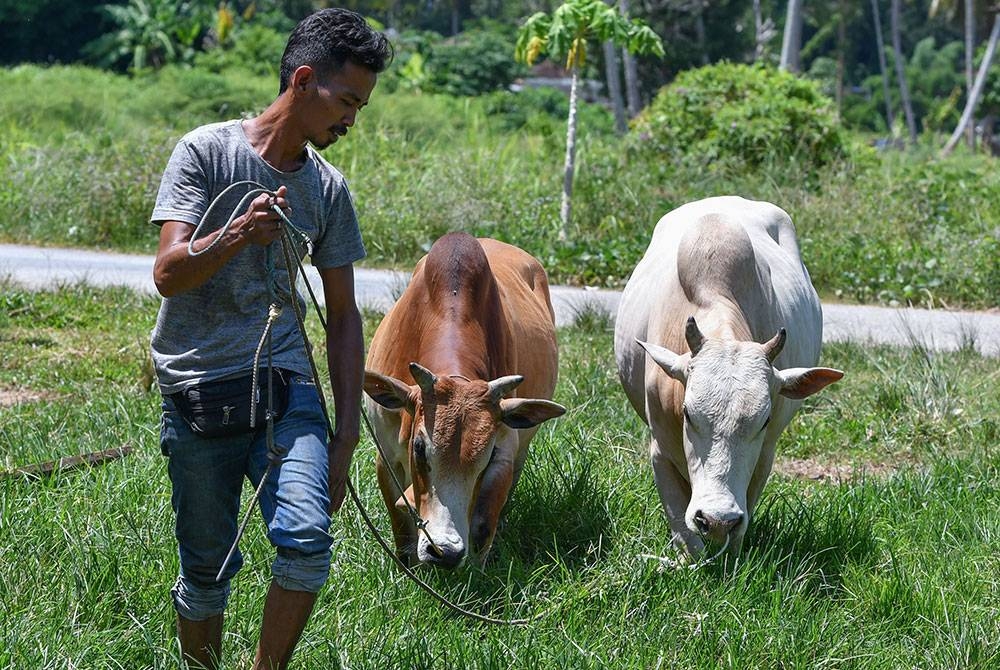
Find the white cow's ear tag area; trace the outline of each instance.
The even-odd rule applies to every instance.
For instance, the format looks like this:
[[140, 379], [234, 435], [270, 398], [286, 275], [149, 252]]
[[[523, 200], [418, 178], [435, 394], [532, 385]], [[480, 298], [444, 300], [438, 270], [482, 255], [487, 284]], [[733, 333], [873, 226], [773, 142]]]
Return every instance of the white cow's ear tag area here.
[[687, 372], [691, 357], [690, 353], [679, 355], [661, 346], [646, 342], [637, 339], [636, 341], [647, 353], [652, 360], [670, 377], [682, 383], [686, 383], [687, 377]]

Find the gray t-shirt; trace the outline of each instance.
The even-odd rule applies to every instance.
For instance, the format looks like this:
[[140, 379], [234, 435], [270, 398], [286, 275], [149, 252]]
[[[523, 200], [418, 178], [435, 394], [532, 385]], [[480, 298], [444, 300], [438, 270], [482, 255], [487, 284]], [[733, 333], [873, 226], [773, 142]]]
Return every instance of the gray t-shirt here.
[[[170, 220], [197, 225], [209, 206], [225, 188], [238, 181], [253, 180], [275, 191], [281, 185], [288, 187], [289, 219], [312, 240], [311, 262], [319, 269], [345, 266], [364, 258], [365, 251], [349, 191], [342, 175], [309, 146], [305, 166], [293, 172], [279, 172], [261, 158], [249, 142], [239, 120], [206, 125], [185, 135], [176, 145], [161, 182], [151, 222], [158, 225]], [[169, 394], [196, 383], [249, 374], [267, 321], [270, 301], [267, 278], [266, 247], [248, 244], [202, 286], [163, 300], [151, 338], [152, 355], [161, 392]], [[304, 374], [311, 374], [292, 306], [288, 301], [288, 280], [280, 242], [273, 245], [273, 260], [279, 287], [277, 296], [286, 302], [272, 329], [273, 365]], [[198, 235], [205, 236], [222, 227], [251, 186], [228, 193], [216, 206]], [[303, 258], [305, 249], [296, 250]]]

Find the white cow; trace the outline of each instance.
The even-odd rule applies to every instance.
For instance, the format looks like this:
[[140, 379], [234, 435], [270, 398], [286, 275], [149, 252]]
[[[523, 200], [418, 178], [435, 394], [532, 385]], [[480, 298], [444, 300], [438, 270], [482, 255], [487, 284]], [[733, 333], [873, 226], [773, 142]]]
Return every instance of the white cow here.
[[816, 367], [822, 339], [822, 318], [819, 300], [800, 257], [791, 217], [775, 205], [731, 196], [705, 199], [679, 207], [659, 220], [648, 248], [625, 287], [615, 323], [615, 353], [621, 382], [633, 407], [651, 428], [650, 455], [656, 484], [676, 545], [695, 557], [703, 551], [707, 540], [730, 543], [730, 553], [738, 551], [756, 502], [771, 470], [777, 439], [805, 398], [844, 376], [841, 371]]

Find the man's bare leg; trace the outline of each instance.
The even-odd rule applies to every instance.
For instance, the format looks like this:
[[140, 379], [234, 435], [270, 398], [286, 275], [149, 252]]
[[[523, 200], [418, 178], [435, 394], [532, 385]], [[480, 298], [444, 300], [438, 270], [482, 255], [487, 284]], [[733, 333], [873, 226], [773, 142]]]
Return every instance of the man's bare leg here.
[[183, 658], [190, 670], [215, 670], [221, 657], [221, 652], [223, 621], [223, 615], [219, 614], [205, 620], [197, 621], [186, 619], [178, 615], [177, 620], [177, 629]]
[[272, 581], [265, 604], [261, 634], [253, 670], [283, 670], [287, 668], [293, 652], [311, 613], [316, 600], [316, 593], [286, 590]]

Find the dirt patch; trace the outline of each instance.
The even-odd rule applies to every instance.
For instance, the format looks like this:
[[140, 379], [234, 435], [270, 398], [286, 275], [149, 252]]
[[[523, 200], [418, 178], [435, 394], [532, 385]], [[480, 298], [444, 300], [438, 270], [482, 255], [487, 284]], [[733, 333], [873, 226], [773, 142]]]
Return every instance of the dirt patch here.
[[830, 462], [813, 459], [786, 458], [776, 460], [773, 468], [774, 472], [791, 478], [834, 483], [853, 482], [868, 478], [884, 479], [898, 472], [902, 467], [902, 463], [853, 462], [855, 463]]
[[36, 391], [30, 389], [6, 388], [0, 388], [0, 408], [7, 408], [25, 404], [39, 402], [45, 400], [51, 400], [57, 397], [54, 392]]

